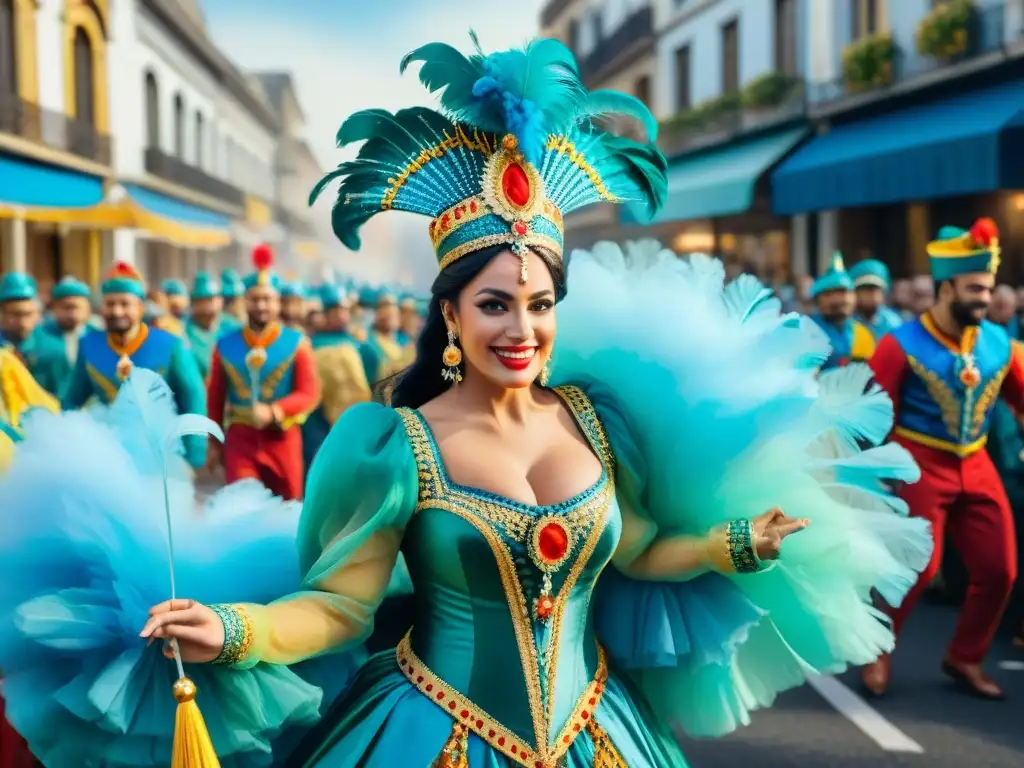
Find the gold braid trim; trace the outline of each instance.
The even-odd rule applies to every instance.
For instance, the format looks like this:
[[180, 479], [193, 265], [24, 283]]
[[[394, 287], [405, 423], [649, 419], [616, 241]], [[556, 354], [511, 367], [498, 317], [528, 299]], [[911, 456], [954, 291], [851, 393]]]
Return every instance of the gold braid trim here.
[[913, 356], [907, 355], [907, 361], [913, 373], [919, 377], [924, 384], [929, 395], [940, 408], [943, 423], [949, 435], [954, 441], [959, 442], [962, 413], [962, 404], [960, 400], [950, 387], [934, 372], [928, 369]]
[[1001, 389], [1010, 367], [1009, 362], [992, 377], [979, 396], [974, 407], [970, 436], [976, 436], [981, 433], [985, 420], [1000, 394]]
[[[598, 647], [598, 664], [594, 678], [580, 696], [570, 716], [552, 746], [537, 750], [474, 704], [467, 698], [435, 675], [413, 652], [408, 633], [396, 649], [397, 662], [403, 674], [417, 689], [445, 711], [459, 724], [475, 734], [491, 747], [524, 768], [555, 768], [579, 734], [587, 729], [600, 702], [608, 677], [607, 659], [603, 648]], [[444, 759], [444, 751], [437, 760]]]
[[[398, 175], [387, 180], [389, 187], [385, 192], [381, 201], [381, 210], [390, 210], [398, 193], [412, 175], [419, 171], [432, 160], [442, 158], [447, 152], [461, 147], [471, 151], [477, 151], [488, 157], [497, 150], [497, 146], [491, 146], [490, 137], [476, 129], [469, 135], [462, 126], [455, 124], [454, 129], [455, 136], [450, 136], [445, 132], [443, 141], [431, 147], [423, 149], [418, 156], [412, 159]], [[347, 197], [345, 203], [350, 202]]]
[[587, 732], [595, 748], [593, 768], [630, 768], [618, 752], [607, 733], [591, 718], [586, 727]]
[[576, 166], [585, 173], [599, 195], [604, 199], [611, 202], [619, 202], [620, 198], [610, 192], [605, 185], [601, 176], [585, 159], [584, 154], [577, 150], [574, 143], [565, 136], [551, 135], [548, 140], [546, 147], [548, 151], [554, 151], [564, 155]]

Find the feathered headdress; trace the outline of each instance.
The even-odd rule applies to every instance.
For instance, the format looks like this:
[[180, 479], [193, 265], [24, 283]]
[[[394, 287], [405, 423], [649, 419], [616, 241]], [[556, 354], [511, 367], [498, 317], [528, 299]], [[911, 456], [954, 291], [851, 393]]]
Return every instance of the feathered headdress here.
[[280, 292], [280, 278], [272, 269], [274, 262], [274, 253], [271, 247], [264, 242], [254, 247], [252, 254], [252, 261], [255, 271], [246, 277], [243, 282], [246, 290], [259, 286], [266, 286]]
[[560, 41], [539, 39], [520, 49], [484, 55], [473, 32], [469, 33], [477, 51], [468, 57], [445, 43], [430, 43], [406, 55], [400, 66], [403, 73], [411, 62], [421, 62], [420, 81], [433, 93], [440, 93], [440, 111], [417, 106], [393, 113], [380, 109], [363, 110], [346, 119], [336, 136], [339, 147], [365, 140], [355, 160], [343, 163], [318, 183], [310, 195], [311, 204], [334, 178], [342, 180], [332, 217], [334, 231], [347, 248], [359, 250], [359, 228], [377, 212], [394, 209], [431, 216], [429, 233], [442, 269], [478, 249], [505, 244], [522, 256], [525, 281], [525, 254], [530, 246], [543, 248], [561, 259], [563, 247], [563, 215], [598, 201], [644, 201], [653, 214], [663, 205], [667, 185], [665, 156], [651, 143], [642, 143], [608, 134], [594, 125], [595, 119], [616, 113], [639, 119], [652, 142], [658, 127], [647, 107], [634, 97], [612, 91], [586, 91], [572, 53]]

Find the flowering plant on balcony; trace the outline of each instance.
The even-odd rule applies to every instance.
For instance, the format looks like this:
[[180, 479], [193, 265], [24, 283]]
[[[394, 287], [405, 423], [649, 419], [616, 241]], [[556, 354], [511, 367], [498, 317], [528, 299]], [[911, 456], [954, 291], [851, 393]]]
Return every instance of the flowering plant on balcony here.
[[845, 84], [850, 91], [859, 92], [888, 85], [893, 81], [896, 47], [891, 34], [886, 32], [862, 37], [847, 46], [843, 52], [842, 59]]
[[917, 51], [922, 55], [942, 60], [953, 59], [966, 53], [971, 41], [971, 27], [975, 18], [976, 8], [974, 0], [952, 0], [936, 7], [920, 21], [916, 34]]
[[791, 95], [800, 82], [799, 78], [778, 72], [769, 72], [757, 77], [749, 82], [744, 88], [741, 95], [743, 107], [753, 109], [761, 109], [777, 107]]

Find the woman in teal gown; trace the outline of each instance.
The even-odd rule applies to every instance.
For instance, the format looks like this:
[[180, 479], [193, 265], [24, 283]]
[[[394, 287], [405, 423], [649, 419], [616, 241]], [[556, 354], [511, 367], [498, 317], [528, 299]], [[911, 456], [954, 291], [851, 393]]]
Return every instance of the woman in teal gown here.
[[[590, 119], [615, 111], [638, 117], [653, 135], [653, 119], [632, 97], [583, 89], [571, 53], [555, 41], [537, 41], [524, 50], [466, 57], [444, 44], [430, 44], [409, 55], [443, 108], [358, 112], [341, 127], [340, 142], [367, 140], [357, 158], [328, 176], [342, 179], [332, 223], [343, 245], [358, 248], [358, 227], [381, 209], [427, 213], [440, 267], [415, 364], [381, 387], [387, 402], [354, 405], [336, 423], [314, 462], [297, 527], [298, 553], [286, 551], [289, 514], [245, 484], [223, 490], [200, 519], [188, 512], [189, 481], [180, 477], [172, 487], [179, 599], [161, 600], [167, 585], [145, 566], [160, 558], [150, 453], [137, 447], [152, 432], [158, 445], [196, 425], [167, 427], [162, 385], [133, 372], [104, 425], [66, 415], [34, 420], [0, 492], [29, 514], [0, 550], [0, 579], [16, 569], [22, 578], [0, 598], [16, 620], [0, 630], [10, 720], [49, 767], [166, 765], [170, 741], [169, 665], [138, 640], [176, 642], [201, 692], [201, 705], [222, 764], [330, 768], [582, 768], [686, 766], [674, 732], [719, 736], [749, 721], [750, 712], [812, 675], [866, 662], [893, 645], [891, 633], [871, 603], [872, 589], [897, 604], [931, 554], [927, 524], [906, 518], [884, 481], [916, 481], [916, 467], [899, 445], [884, 445], [893, 406], [859, 365], [817, 377], [828, 342], [805, 318], [780, 315], [778, 301], [752, 277], [725, 284], [720, 262], [700, 256], [683, 261], [652, 243], [596, 247], [593, 253], [562, 254], [562, 214], [601, 200], [638, 200], [656, 211], [664, 197], [666, 162], [655, 147], [599, 132]], [[413, 590], [411, 628], [397, 647], [363, 660], [360, 653], [383, 599]], [[96, 466], [63, 450], [70, 429], [108, 469], [105, 482], [92, 480]], [[145, 599], [152, 598], [148, 619], [137, 623]]]

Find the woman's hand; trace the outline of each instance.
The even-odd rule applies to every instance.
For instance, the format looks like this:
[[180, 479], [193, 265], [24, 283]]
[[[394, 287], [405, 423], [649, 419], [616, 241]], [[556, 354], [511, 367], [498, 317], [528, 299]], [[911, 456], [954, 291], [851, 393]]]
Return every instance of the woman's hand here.
[[806, 528], [811, 522], [806, 519], [789, 518], [780, 508], [774, 508], [752, 520], [754, 539], [753, 543], [757, 556], [762, 560], [776, 560], [779, 556], [783, 539], [790, 535]]
[[223, 649], [225, 638], [223, 623], [218, 615], [209, 607], [189, 599], [174, 599], [159, 604], [149, 609], [150, 617], [139, 636], [147, 639], [147, 645], [157, 638], [165, 641], [164, 655], [172, 657], [168, 641], [176, 639], [183, 662], [195, 663], [211, 662], [218, 657]]

